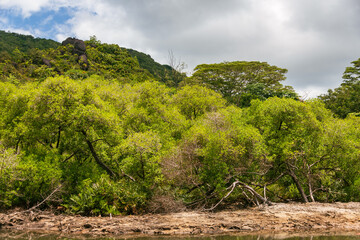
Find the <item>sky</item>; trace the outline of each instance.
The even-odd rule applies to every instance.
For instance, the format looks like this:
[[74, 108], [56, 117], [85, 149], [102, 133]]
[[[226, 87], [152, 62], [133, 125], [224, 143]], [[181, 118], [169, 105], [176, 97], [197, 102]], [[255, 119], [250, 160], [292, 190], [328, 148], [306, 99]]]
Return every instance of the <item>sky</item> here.
[[341, 85], [344, 68], [351, 66], [351, 62], [360, 58], [360, 0], [354, 0], [153, 0], [6, 0], [0, 0], [0, 29], [2, 30], [51, 39], [61, 42], [68, 37], [74, 37], [85, 40], [93, 36], [104, 43], [115, 43], [122, 47], [130, 48], [149, 54], [159, 63], [169, 64], [169, 51], [173, 54], [177, 62], [187, 64], [186, 72], [190, 75], [197, 65], [207, 63], [220, 63], [226, 61], [260, 61], [288, 69], [287, 80], [282, 84], [292, 86], [304, 99], [313, 98]]

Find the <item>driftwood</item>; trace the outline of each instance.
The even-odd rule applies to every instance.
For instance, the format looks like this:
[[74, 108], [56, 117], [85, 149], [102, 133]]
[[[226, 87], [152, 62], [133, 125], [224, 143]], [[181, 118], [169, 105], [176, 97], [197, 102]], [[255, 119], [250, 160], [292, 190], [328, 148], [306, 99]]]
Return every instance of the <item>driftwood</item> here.
[[42, 201], [36, 205], [28, 209], [23, 211], [11, 213], [15, 215], [17, 214], [24, 213], [28, 213], [33, 211], [37, 208], [39, 207], [46, 202], [50, 200], [53, 195], [61, 189], [62, 185], [61, 183], [56, 189], [52, 192]]
[[238, 181], [233, 182], [227, 189], [231, 189], [230, 190], [220, 201], [210, 208], [208, 209], [203, 209], [206, 211], [211, 211], [215, 209], [221, 202], [230, 196], [230, 195], [234, 190], [236, 186], [240, 186], [245, 189], [249, 191], [254, 197], [257, 205], [259, 205], [258, 199], [262, 201], [264, 205], [265, 204], [266, 204], [270, 206], [274, 204], [266, 198], [262, 196], [253, 189], [253, 188], [246, 184], [237, 180]]

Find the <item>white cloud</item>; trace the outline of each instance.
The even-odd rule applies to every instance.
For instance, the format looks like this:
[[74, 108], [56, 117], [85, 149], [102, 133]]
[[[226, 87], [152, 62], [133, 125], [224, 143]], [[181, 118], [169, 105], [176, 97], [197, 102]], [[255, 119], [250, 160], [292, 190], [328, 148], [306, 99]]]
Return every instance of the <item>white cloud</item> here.
[[29, 1], [17, 0], [2, 0], [0, 3], [0, 7], [2, 8], [15, 9], [20, 10], [23, 16], [25, 17], [29, 17], [33, 11], [34, 12], [39, 11], [41, 8], [46, 6], [49, 5], [50, 1], [51, 0], [33, 0]]
[[177, 58], [180, 58], [188, 64], [190, 70], [198, 64], [239, 60], [253, 60], [266, 61], [270, 64], [289, 69], [287, 84], [294, 86], [296, 90], [310, 92], [311, 96], [338, 86], [341, 81], [341, 76], [346, 66], [359, 57], [360, 47], [360, 2], [356, 0], [281, 0], [263, 1], [241, 0], [181, 0], [133, 0], [129, 1], [107, 0], [98, 1], [94, 0], [34, 0], [30, 2], [19, 0], [2, 0], [0, 7], [15, 8], [26, 16], [42, 9], [58, 9], [62, 7], [75, 8], [69, 21], [54, 26], [57, 41], [61, 41], [70, 36], [86, 39], [95, 34], [102, 42], [114, 43], [148, 53], [159, 62], [167, 63], [168, 51], [172, 50]]
[[95, 4], [96, 0], [79, 0], [75, 1], [71, 0], [0, 0], [0, 8], [5, 9], [11, 9], [16, 11], [21, 14], [25, 18], [31, 16], [31, 14], [44, 10], [57, 10], [62, 7], [79, 7], [83, 8], [89, 6], [90, 10]]
[[308, 87], [298, 89], [298, 91], [297, 92], [302, 100], [306, 100], [310, 99], [315, 98], [320, 95], [326, 93], [327, 89], [325, 89], [322, 87], [321, 87], [314, 85], [313, 85], [306, 86]]
[[253, 60], [266, 61], [273, 65], [289, 69], [287, 84], [294, 86], [296, 90], [309, 92], [311, 96], [335, 87], [339, 85], [344, 66], [357, 58], [360, 50], [360, 35], [359, 30], [360, 18], [358, 14], [360, 5], [356, 0], [320, 0], [315, 2], [310, 0], [299, 1], [291, 0], [255, 1], [246, 0], [240, 1], [233, 0], [221, 1], [190, 0], [176, 1], [155, 0], [122, 1], [106, 0], [76, 14], [70, 23], [72, 27], [71, 31], [81, 38], [87, 38], [94, 34], [103, 41], [113, 43], [132, 48], [149, 53], [158, 61], [166, 64], [168, 50], [172, 50], [176, 57], [180, 58], [188, 64], [190, 72], [197, 64], [238, 60]]
[[14, 32], [25, 35], [30, 35], [34, 36], [34, 35], [31, 31], [22, 29], [20, 28], [7, 28], [3, 30], [6, 30], [4, 31]]
[[9, 20], [7, 19], [9, 18], [3, 17], [0, 16], [0, 23], [1, 25], [5, 25], [8, 24]]

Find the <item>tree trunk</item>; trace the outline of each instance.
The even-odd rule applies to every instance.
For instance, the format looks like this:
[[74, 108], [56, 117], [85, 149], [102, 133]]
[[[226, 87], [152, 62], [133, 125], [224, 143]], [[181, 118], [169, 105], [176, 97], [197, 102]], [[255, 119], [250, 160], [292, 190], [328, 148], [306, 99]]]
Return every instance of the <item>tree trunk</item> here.
[[56, 149], [58, 149], [60, 144], [61, 134], [61, 127], [59, 127], [58, 134], [57, 142], [56, 145]]
[[246, 184], [239, 181], [238, 183], [243, 187], [251, 192], [256, 198], [260, 199], [263, 203], [269, 205], [270, 207], [273, 203], [267, 199], [262, 196], [253, 189], [253, 188]]
[[309, 191], [309, 195], [312, 202], [316, 202], [314, 196], [313, 197], [313, 192], [311, 182], [310, 176], [308, 180], [309, 182], [308, 183]]
[[294, 172], [290, 166], [288, 166], [288, 170], [289, 174], [293, 180], [296, 185], [297, 188], [300, 193], [300, 194], [302, 198], [303, 202], [307, 203], [309, 202], [307, 197], [297, 177]]
[[84, 136], [85, 136], [85, 140], [93, 157], [98, 165], [103, 169], [112, 177], [117, 177], [117, 176], [107, 165], [103, 163], [97, 154], [91, 142], [87, 137], [87, 135], [85, 131], [81, 131]]

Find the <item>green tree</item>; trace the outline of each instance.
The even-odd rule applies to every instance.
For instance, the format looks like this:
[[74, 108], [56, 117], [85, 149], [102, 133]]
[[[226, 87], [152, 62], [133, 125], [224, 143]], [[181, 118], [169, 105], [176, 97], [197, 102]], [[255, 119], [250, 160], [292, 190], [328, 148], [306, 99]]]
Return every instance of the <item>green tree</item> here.
[[[346, 126], [332, 117], [330, 112], [325, 109], [323, 105], [318, 101], [301, 102], [290, 99], [270, 98], [264, 102], [257, 101], [253, 102], [247, 113], [250, 123], [259, 129], [266, 143], [273, 166], [269, 172], [269, 180], [278, 179], [282, 177], [280, 185], [288, 188], [287, 193], [287, 197], [295, 197], [299, 196], [305, 202], [326, 199], [335, 199], [342, 196], [342, 192], [334, 196], [333, 192], [338, 192], [345, 184], [345, 180], [339, 177], [347, 171], [346, 165], [353, 161], [355, 157], [347, 150], [356, 148], [356, 145], [350, 146], [349, 141], [346, 135], [348, 131]], [[297, 189], [294, 192], [290, 189]]]
[[240, 110], [235, 108], [229, 108], [214, 112], [207, 113], [201, 118], [187, 131], [179, 145], [175, 147], [163, 161], [165, 175], [170, 182], [179, 188], [182, 196], [189, 205], [208, 207], [216, 203], [228, 193], [228, 189], [240, 181], [248, 183], [255, 183], [254, 176], [249, 176], [249, 172], [253, 172], [260, 171], [260, 160], [262, 155], [266, 155], [260, 135], [256, 129], [240, 120], [238, 116], [241, 114]]
[[328, 109], [329, 109], [339, 117], [344, 118], [350, 113], [356, 113], [360, 112], [360, 59], [352, 62], [353, 66], [347, 67], [343, 75], [343, 83], [337, 88], [333, 90], [329, 89], [327, 94], [322, 95], [319, 97], [325, 104]]
[[173, 97], [173, 103], [179, 108], [181, 113], [187, 117], [187, 119], [195, 119], [203, 115], [204, 113], [218, 110], [225, 107], [225, 100], [219, 94], [214, 91], [202, 86], [194, 85], [192, 86], [185, 86], [177, 91], [177, 92]]
[[[154, 131], [161, 136], [161, 139], [166, 139], [170, 142], [173, 137], [179, 138], [182, 132], [187, 126], [187, 122], [185, 118], [176, 107], [171, 104], [171, 89], [167, 88], [164, 84], [154, 81], [144, 81], [146, 82], [137, 83], [131, 86], [126, 84], [121, 92], [121, 98], [120, 102], [125, 102], [124, 109], [121, 116], [124, 130], [127, 135], [130, 135], [136, 132], [146, 132], [150, 130]], [[167, 146], [167, 142], [162, 142], [163, 146]]]
[[149, 188], [153, 188], [155, 184], [161, 182], [162, 175], [159, 164], [159, 157], [161, 153], [162, 146], [161, 143], [160, 138], [155, 132], [151, 131], [145, 132], [140, 132], [132, 134], [124, 141], [122, 143], [116, 151], [121, 161], [120, 163], [123, 170], [124, 175], [128, 177], [133, 181], [136, 181]]
[[0, 145], [0, 208], [5, 208], [11, 206], [14, 199], [18, 194], [13, 187], [13, 183], [17, 177], [16, 169], [18, 165], [18, 160], [17, 156], [14, 152], [14, 150], [9, 148], [5, 149], [3, 145]]
[[205, 64], [199, 65], [195, 68], [195, 72], [189, 80], [190, 83], [195, 83], [202, 84], [222, 94], [225, 99], [234, 104], [241, 107], [249, 106], [251, 99], [258, 99], [263, 100], [269, 97], [275, 96], [282, 97], [298, 98], [296, 94], [291, 87], [286, 86], [284, 87], [280, 82], [286, 79], [285, 74], [288, 70], [273, 66], [272, 66], [265, 62], [253, 62], [237, 61], [235, 62], [227, 62], [216, 64]]
[[95, 88], [90, 81], [78, 82], [62, 77], [48, 79], [33, 90], [31, 96], [24, 94], [28, 98], [19, 103], [26, 102], [26, 107], [19, 106], [15, 105], [16, 103], [9, 104], [12, 108], [19, 109], [14, 115], [11, 111], [7, 114], [9, 120], [6, 121], [3, 129], [4, 133], [14, 132], [12, 134], [6, 135], [2, 135], [5, 141], [16, 145], [17, 148], [21, 147], [23, 151], [36, 154], [47, 154], [54, 152], [62, 156], [63, 160], [73, 157], [83, 158], [85, 156], [92, 156], [98, 166], [104, 170], [112, 177], [116, 177], [116, 172], [104, 162], [109, 160], [106, 152], [112, 144], [116, 144], [118, 138], [121, 137], [121, 130], [118, 126], [119, 118], [111, 104], [103, 101], [96, 93]]

